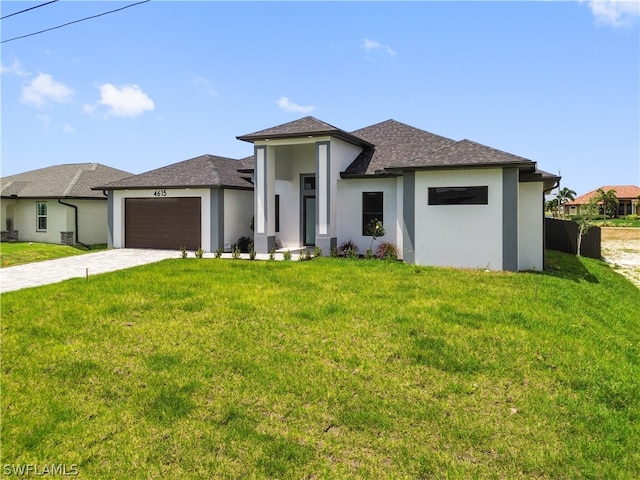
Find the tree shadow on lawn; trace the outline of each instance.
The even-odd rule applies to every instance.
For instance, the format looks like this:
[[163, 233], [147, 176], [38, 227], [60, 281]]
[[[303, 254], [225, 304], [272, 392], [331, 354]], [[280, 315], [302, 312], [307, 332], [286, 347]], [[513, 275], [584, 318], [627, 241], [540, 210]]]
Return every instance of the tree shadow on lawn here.
[[583, 264], [580, 257], [568, 254], [557, 254], [554, 252], [547, 251], [545, 261], [545, 270], [543, 274], [570, 280], [578, 283], [584, 281], [595, 284], [600, 283], [597, 277], [591, 274]]

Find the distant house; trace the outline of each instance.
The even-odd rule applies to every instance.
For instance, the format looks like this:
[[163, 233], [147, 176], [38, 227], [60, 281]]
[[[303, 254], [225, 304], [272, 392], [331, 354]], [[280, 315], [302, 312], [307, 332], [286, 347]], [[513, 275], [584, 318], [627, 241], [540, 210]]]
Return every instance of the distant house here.
[[602, 189], [604, 191], [614, 190], [619, 201], [617, 212], [617, 216], [623, 216], [633, 214], [640, 215], [640, 187], [631, 185], [626, 185], [622, 186], [603, 186], [578, 197], [571, 201], [564, 203], [564, 213], [567, 215], [579, 215], [581, 211], [582, 206], [589, 204], [592, 199], [597, 195], [598, 190]]
[[113, 181], [132, 175], [127, 172], [96, 163], [79, 163], [58, 165], [9, 176], [0, 179], [2, 239], [62, 244], [98, 244], [107, 242], [107, 197], [101, 192], [90, 189], [96, 185]]
[[114, 247], [197, 248], [213, 251], [237, 241], [239, 236], [252, 236], [257, 253], [268, 253], [274, 249], [295, 250], [318, 247], [326, 254], [346, 241], [354, 242], [362, 254], [372, 243], [366, 227], [374, 218], [384, 224], [386, 234], [379, 240], [396, 244], [403, 260], [413, 264], [501, 270], [542, 270], [544, 266], [544, 194], [556, 186], [560, 177], [538, 170], [534, 161], [467, 140], [455, 141], [390, 119], [350, 133], [310, 116], [236, 138], [254, 144], [254, 156], [241, 160], [205, 155], [99, 187], [109, 196], [109, 244]]

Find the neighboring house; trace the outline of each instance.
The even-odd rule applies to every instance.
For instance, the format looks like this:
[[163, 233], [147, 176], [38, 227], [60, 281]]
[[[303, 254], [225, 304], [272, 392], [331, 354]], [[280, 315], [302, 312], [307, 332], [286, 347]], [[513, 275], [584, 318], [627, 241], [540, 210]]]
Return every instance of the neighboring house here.
[[238, 170], [252, 168], [252, 158], [242, 161], [210, 155], [201, 156], [110, 183], [94, 187], [108, 192], [109, 218], [109, 246], [115, 248], [151, 248], [178, 249], [183, 246], [191, 250], [202, 248], [210, 253], [219, 249], [227, 249], [242, 236], [251, 236], [250, 224], [253, 213], [253, 186], [250, 173], [242, 173]]
[[102, 183], [110, 182], [132, 175], [127, 172], [96, 163], [79, 163], [58, 165], [0, 178], [2, 239], [62, 244], [99, 244], [107, 242], [107, 199], [102, 192], [91, 190], [92, 186]]
[[640, 187], [631, 185], [623, 186], [603, 186], [578, 197], [572, 201], [569, 201], [564, 204], [564, 213], [568, 215], [580, 215], [582, 206], [589, 204], [592, 199], [597, 196], [600, 189], [607, 193], [610, 190], [614, 190], [619, 202], [617, 212], [617, 216], [624, 216], [632, 214], [640, 215]]
[[[406, 263], [500, 270], [542, 270], [544, 265], [544, 194], [556, 186], [560, 177], [537, 170], [535, 162], [467, 140], [456, 141], [390, 120], [349, 133], [310, 116], [282, 125], [237, 137], [254, 145], [254, 156], [240, 161], [207, 155], [98, 187], [109, 194], [109, 244], [114, 247], [197, 248], [213, 251], [236, 242], [240, 236], [253, 236], [257, 253], [267, 253], [274, 249], [295, 250], [317, 246], [326, 254], [348, 240], [357, 244], [361, 254], [372, 244], [365, 227], [373, 219], [381, 220], [387, 233], [374, 243], [394, 242]], [[254, 233], [248, 229], [253, 217]]]

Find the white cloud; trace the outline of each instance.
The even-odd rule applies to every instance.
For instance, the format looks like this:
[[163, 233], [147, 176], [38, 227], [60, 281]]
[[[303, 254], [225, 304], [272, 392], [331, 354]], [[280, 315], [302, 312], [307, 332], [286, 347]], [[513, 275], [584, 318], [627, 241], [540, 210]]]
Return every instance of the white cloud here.
[[290, 101], [288, 97], [282, 97], [276, 101], [277, 104], [283, 111], [288, 112], [304, 113], [308, 113], [316, 109], [314, 106], [301, 106], [295, 103]]
[[14, 59], [11, 65], [7, 67], [1, 64], [1, 74], [9, 74], [18, 76], [23, 77], [30, 76], [30, 73], [24, 70], [18, 60]]
[[[101, 97], [99, 104], [107, 106], [109, 110], [106, 115], [121, 117], [132, 117], [140, 115], [147, 111], [152, 111], [155, 107], [153, 100], [141, 90], [139, 86], [134, 84], [121, 86], [119, 87], [108, 83], [100, 86]], [[88, 105], [84, 105], [83, 108], [86, 113], [93, 114], [95, 107]]]
[[620, 27], [626, 27], [632, 25], [640, 16], [640, 2], [636, 0], [635, 1], [621, 0], [591, 0], [588, 3], [594, 17], [596, 24], [605, 26]]
[[392, 56], [396, 56], [398, 54], [388, 45], [382, 44], [378, 41], [365, 38], [363, 42], [363, 47], [367, 52], [376, 51], [382, 51]]
[[64, 103], [70, 101], [73, 95], [73, 90], [62, 84], [54, 80], [50, 75], [41, 73], [35, 78], [23, 87], [22, 96], [22, 100], [26, 103], [40, 107], [49, 104], [49, 102]]

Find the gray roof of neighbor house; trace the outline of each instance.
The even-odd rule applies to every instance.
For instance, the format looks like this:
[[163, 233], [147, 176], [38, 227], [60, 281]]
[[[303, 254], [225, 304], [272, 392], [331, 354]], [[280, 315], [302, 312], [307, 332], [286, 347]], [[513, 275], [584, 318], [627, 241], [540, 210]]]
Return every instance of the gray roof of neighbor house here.
[[365, 146], [372, 146], [369, 142], [361, 138], [311, 116], [308, 116], [303, 118], [273, 127], [248, 134], [235, 137], [242, 141], [252, 142], [259, 140], [267, 140], [281, 138], [311, 137], [320, 136], [331, 136], [339, 138], [353, 144]]
[[177, 188], [186, 187], [252, 189], [250, 175], [240, 173], [239, 170], [246, 164], [239, 160], [206, 154], [124, 179], [94, 187], [101, 190], [117, 190], [133, 188]]
[[103, 183], [109, 183], [132, 175], [131, 173], [113, 168], [97, 163], [79, 163], [77, 164], [65, 164], [52, 166], [9, 176], [0, 179], [0, 192], [2, 197], [33, 198], [77, 198], [106, 199], [101, 192], [92, 190], [93, 186]]

